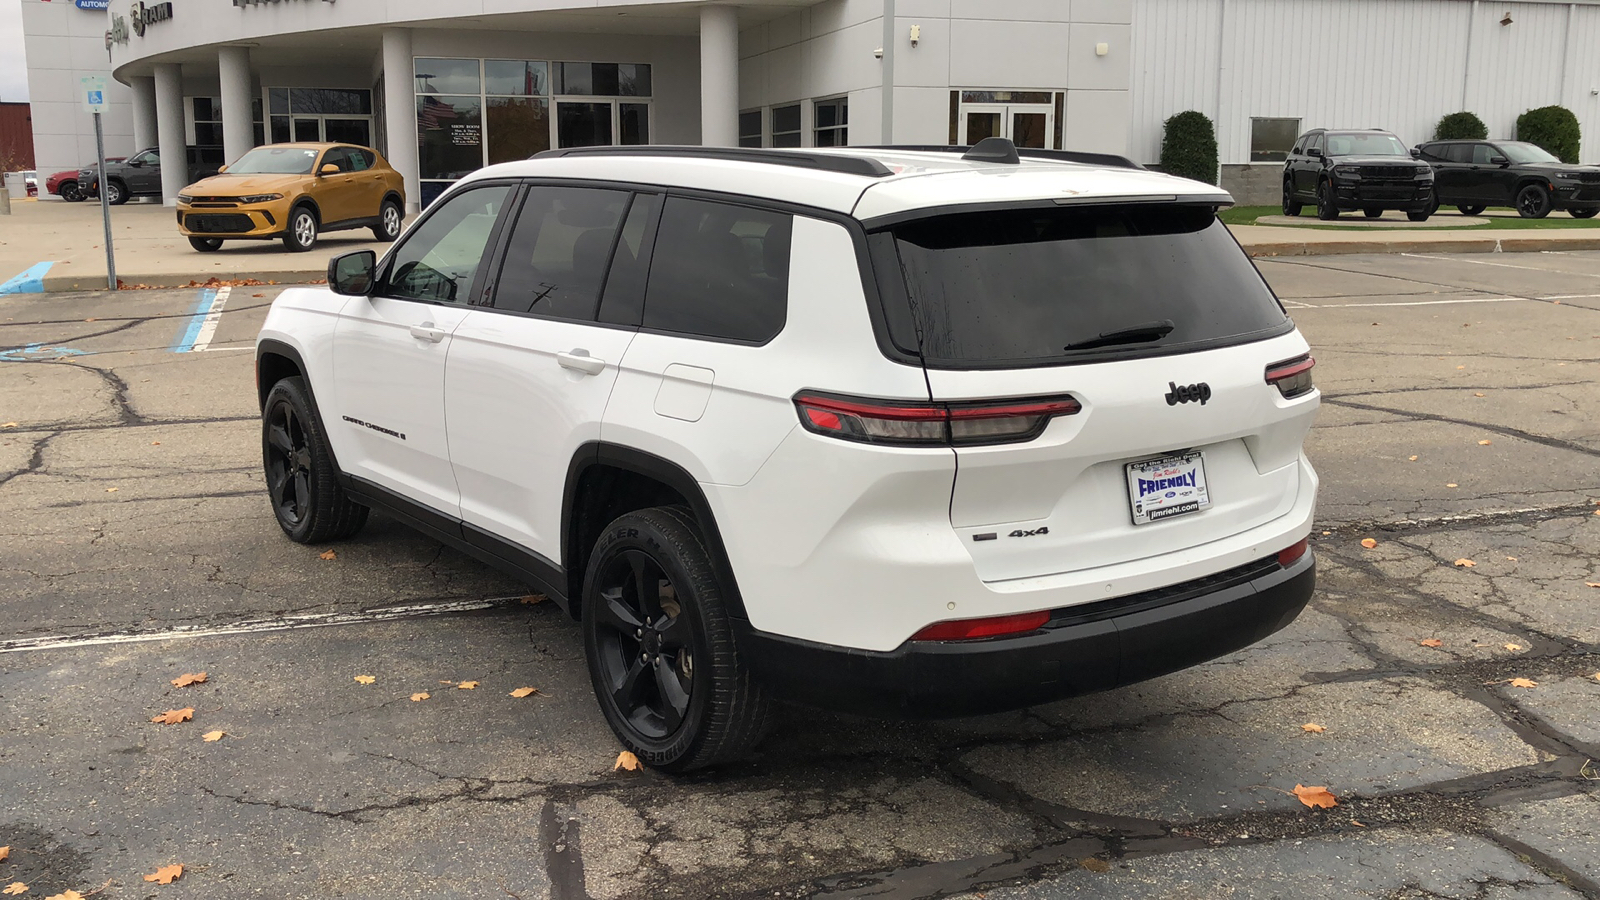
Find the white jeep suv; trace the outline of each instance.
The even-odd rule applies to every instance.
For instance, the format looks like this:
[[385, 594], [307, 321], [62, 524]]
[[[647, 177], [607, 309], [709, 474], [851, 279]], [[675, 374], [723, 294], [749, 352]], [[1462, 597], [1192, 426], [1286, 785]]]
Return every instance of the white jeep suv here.
[[327, 288], [292, 288], [276, 298], [257, 343], [266, 476], [277, 521], [292, 540], [309, 543], [351, 536], [374, 508], [536, 586], [580, 621], [598, 705], [622, 742], [649, 764], [679, 772], [741, 756], [763, 736], [773, 698], [889, 715], [956, 716], [1021, 707], [1154, 677], [1239, 649], [1292, 622], [1313, 592], [1314, 564], [1307, 547], [1318, 481], [1301, 448], [1319, 403], [1306, 342], [1214, 211], [1232, 200], [1213, 187], [1147, 171], [1118, 157], [1017, 149], [996, 138], [974, 147], [786, 151], [653, 147], [567, 149], [477, 171], [444, 193], [380, 261], [366, 250], [333, 259]]

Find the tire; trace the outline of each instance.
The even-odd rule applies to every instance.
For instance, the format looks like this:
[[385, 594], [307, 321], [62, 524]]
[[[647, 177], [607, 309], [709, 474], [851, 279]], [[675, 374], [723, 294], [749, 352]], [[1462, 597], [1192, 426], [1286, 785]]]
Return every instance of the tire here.
[[380, 212], [380, 223], [371, 227], [377, 241], [384, 242], [391, 242], [397, 239], [402, 230], [403, 214], [398, 204], [392, 200], [384, 200]]
[[59, 187], [58, 193], [65, 202], [80, 202], [85, 199], [83, 193], [79, 191], [77, 181], [65, 181]]
[[106, 194], [106, 199], [109, 205], [123, 205], [128, 201], [129, 195], [124, 185], [119, 181], [113, 179], [104, 181], [103, 188]]
[[1324, 181], [1319, 185], [1317, 196], [1317, 214], [1319, 219], [1327, 221], [1339, 219], [1340, 212], [1335, 202], [1333, 189], [1330, 182]]
[[223, 241], [217, 238], [205, 238], [192, 236], [188, 238], [189, 242], [194, 249], [201, 252], [213, 252], [221, 248]]
[[1586, 219], [1594, 217], [1600, 211], [1600, 207], [1587, 207], [1585, 208], [1574, 208], [1569, 210], [1570, 215], [1575, 218]]
[[1300, 216], [1303, 208], [1303, 204], [1294, 199], [1290, 183], [1285, 180], [1282, 191], [1282, 211], [1285, 216], [1296, 217]]
[[350, 537], [363, 528], [370, 510], [352, 501], [339, 485], [335, 463], [303, 379], [297, 376], [280, 380], [270, 389], [262, 414], [262, 444], [264, 472], [275, 518], [286, 535], [296, 543], [309, 544]]
[[1419, 211], [1407, 211], [1407, 219], [1414, 222], [1425, 222], [1430, 218], [1431, 214], [1430, 210], [1421, 210]]
[[316, 216], [308, 206], [297, 206], [291, 211], [285, 233], [282, 239], [285, 248], [291, 252], [308, 252], [315, 244], [318, 236], [318, 224]]
[[1366, 219], [1376, 219], [1381, 217], [1383, 213], [1383, 209], [1379, 208], [1366, 208], [1362, 211]]
[[1477, 216], [1487, 208], [1483, 205], [1458, 205], [1457, 208], [1462, 215], [1471, 216]]
[[1516, 196], [1516, 209], [1523, 218], [1534, 219], [1541, 219], [1548, 215], [1552, 207], [1552, 203], [1549, 193], [1541, 184], [1529, 184], [1520, 189]]
[[671, 773], [685, 772], [738, 759], [752, 750], [766, 733], [772, 702], [738, 657], [720, 585], [698, 527], [687, 511], [676, 507], [657, 507], [626, 514], [613, 521], [599, 537], [585, 575], [581, 621], [588, 665], [601, 712], [625, 747], [651, 766]]

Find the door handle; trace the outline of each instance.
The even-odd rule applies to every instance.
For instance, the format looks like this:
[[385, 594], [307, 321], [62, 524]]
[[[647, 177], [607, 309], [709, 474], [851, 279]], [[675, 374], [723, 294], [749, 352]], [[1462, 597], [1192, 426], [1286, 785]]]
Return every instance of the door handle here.
[[590, 356], [586, 349], [576, 348], [569, 352], [558, 352], [556, 356], [559, 366], [592, 375], [597, 375], [604, 371], [606, 365], [606, 361]]
[[433, 343], [441, 342], [445, 336], [445, 330], [436, 327], [430, 322], [425, 322], [418, 325], [413, 325], [409, 327], [410, 334], [415, 338]]

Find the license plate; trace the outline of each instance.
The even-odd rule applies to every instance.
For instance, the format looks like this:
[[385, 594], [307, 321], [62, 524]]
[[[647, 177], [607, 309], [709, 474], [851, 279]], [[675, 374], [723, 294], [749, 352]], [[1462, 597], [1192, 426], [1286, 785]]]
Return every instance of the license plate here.
[[1139, 525], [1200, 511], [1210, 506], [1205, 476], [1202, 452], [1197, 450], [1185, 453], [1126, 465], [1129, 493], [1134, 525]]

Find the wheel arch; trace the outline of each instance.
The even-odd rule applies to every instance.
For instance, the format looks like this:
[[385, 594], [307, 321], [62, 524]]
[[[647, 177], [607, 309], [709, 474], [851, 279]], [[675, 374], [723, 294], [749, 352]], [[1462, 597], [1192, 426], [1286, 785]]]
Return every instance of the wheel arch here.
[[[292, 217], [294, 210], [303, 206], [310, 210], [320, 226], [323, 220], [320, 208], [314, 199], [308, 194], [303, 194], [293, 201], [290, 206], [290, 216]], [[287, 229], [289, 223], [285, 222], [285, 228]]]
[[563, 496], [561, 564], [567, 580], [570, 613], [575, 619], [582, 616], [583, 583], [593, 545], [606, 525], [620, 515], [640, 509], [676, 502], [686, 506], [695, 520], [712, 561], [728, 612], [739, 619], [748, 618], [715, 517], [700, 485], [688, 471], [670, 460], [633, 448], [593, 440], [580, 446], [571, 458]]
[[[256, 376], [259, 407], [264, 414], [267, 398], [275, 384], [284, 378], [297, 376], [302, 378], [312, 410], [322, 428], [324, 434], [328, 434], [327, 423], [322, 419], [315, 389], [308, 374], [308, 369], [301, 354], [296, 348], [285, 342], [269, 338], [260, 340], [256, 349]], [[336, 473], [344, 473], [338, 461], [337, 452], [329, 440], [328, 455]]]
[[387, 191], [380, 202], [380, 209], [383, 202], [393, 201], [400, 207], [403, 216], [405, 206], [403, 197], [398, 191], [392, 190]]

